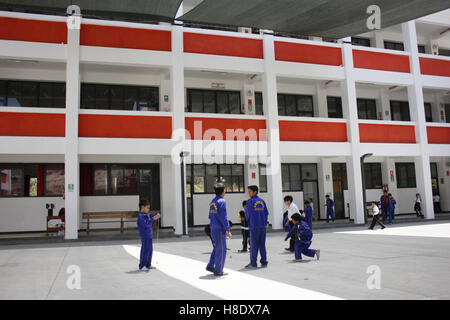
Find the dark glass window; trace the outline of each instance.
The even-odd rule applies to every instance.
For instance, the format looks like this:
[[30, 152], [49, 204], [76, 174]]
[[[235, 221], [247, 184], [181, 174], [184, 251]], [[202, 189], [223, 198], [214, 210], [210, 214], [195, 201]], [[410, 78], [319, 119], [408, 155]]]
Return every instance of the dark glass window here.
[[450, 123], [450, 104], [445, 104], [445, 117], [446, 123]]
[[327, 99], [328, 113], [328, 117], [331, 118], [343, 118], [342, 103], [341, 97], [332, 97], [328, 96]]
[[282, 170], [282, 186], [283, 192], [288, 192], [303, 191], [303, 185], [305, 181], [317, 181], [317, 164], [282, 164], [281, 168]]
[[439, 55], [444, 56], [450, 56], [450, 49], [439, 48]]
[[379, 163], [364, 163], [364, 168], [365, 188], [368, 189], [381, 189], [382, 187], [382, 177], [381, 164]]
[[241, 114], [241, 100], [240, 91], [209, 90], [203, 89], [187, 89], [187, 112], [208, 113], [235, 114]]
[[377, 118], [376, 101], [372, 99], [357, 99], [358, 117], [360, 119], [377, 120]]
[[409, 103], [406, 101], [390, 101], [391, 109], [391, 119], [394, 121], [410, 121], [410, 116]]
[[1, 196], [9, 196], [7, 197], [17, 196], [18, 197], [23, 196], [23, 191], [22, 187], [23, 181], [23, 170], [24, 169], [8, 165], [1, 165], [1, 177], [0, 184]]
[[426, 53], [425, 46], [423, 45], [418, 45], [418, 53], [422, 53], [424, 54]]
[[396, 166], [397, 188], [416, 188], [416, 184], [415, 167], [414, 163], [396, 163], [395, 166]]
[[66, 87], [64, 83], [39, 83], [39, 101], [38, 106], [42, 108], [65, 108], [66, 94]]
[[53, 165], [45, 165], [45, 194], [49, 196], [60, 196], [64, 194], [65, 188], [65, 173], [63, 164], [57, 164]]
[[267, 176], [266, 169], [267, 171], [266, 165], [262, 164], [259, 164], [259, 186], [260, 192], [267, 192]]
[[114, 85], [94, 84], [81, 84], [81, 109], [119, 110], [128, 110], [157, 111], [159, 110], [159, 89], [155, 87], [129, 86]]
[[313, 97], [308, 95], [279, 94], [278, 95], [278, 110], [280, 116], [287, 116], [310, 117], [314, 117], [313, 102]]
[[263, 104], [263, 96], [262, 92], [255, 92], [255, 111], [256, 115], [264, 115]]
[[6, 81], [0, 80], [0, 106], [6, 106]]
[[353, 45], [355, 45], [369, 47], [371, 46], [371, 43], [369, 38], [353, 37], [351, 37], [352, 46]]
[[93, 191], [95, 195], [107, 195], [108, 193], [108, 170], [107, 165], [95, 165], [94, 168], [94, 189]]
[[7, 106], [18, 107], [38, 107], [38, 84], [35, 82], [26, 82], [12, 81], [8, 81], [7, 88]]
[[432, 111], [432, 107], [431, 103], [425, 103], [425, 112], [426, 122], [433, 122]]
[[110, 165], [110, 194], [117, 195], [132, 195], [137, 194], [137, 174], [136, 167], [132, 165]]
[[214, 184], [219, 181], [223, 182], [225, 185], [227, 193], [244, 193], [244, 166], [239, 164], [227, 165], [219, 165], [215, 164], [209, 165], [199, 164], [201, 165], [186, 165], [186, 169], [189, 174], [191, 180], [193, 181], [190, 192], [195, 194], [214, 193]]
[[384, 45], [385, 49], [396, 50], [400, 51], [404, 51], [404, 47], [403, 43], [399, 42], [389, 41], [384, 41]]

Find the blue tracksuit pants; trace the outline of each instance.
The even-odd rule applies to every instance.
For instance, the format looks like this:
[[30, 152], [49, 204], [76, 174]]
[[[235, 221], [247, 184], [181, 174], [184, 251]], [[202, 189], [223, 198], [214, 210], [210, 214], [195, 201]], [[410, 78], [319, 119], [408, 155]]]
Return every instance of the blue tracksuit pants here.
[[382, 214], [382, 220], [385, 221], [387, 217], [387, 211], [388, 211], [386, 207], [382, 206], [381, 208]]
[[309, 248], [311, 244], [308, 244], [298, 240], [295, 243], [294, 250], [295, 248], [295, 259], [302, 259], [302, 254], [303, 254], [309, 257], [314, 257], [316, 252], [316, 250], [309, 249]]
[[258, 250], [261, 256], [261, 260], [260, 261], [262, 265], [268, 265], [267, 256], [265, 243], [266, 241], [266, 228], [255, 228], [257, 229], [250, 230], [251, 255], [250, 260], [250, 264], [253, 266], [257, 266], [257, 262]]
[[141, 243], [140, 260], [139, 269], [141, 269], [144, 267], [150, 267], [151, 265], [153, 250], [152, 238], [143, 238], [141, 239]]
[[334, 210], [332, 209], [327, 209], [327, 215], [326, 220], [328, 224], [330, 218], [331, 216], [332, 221], [336, 221], [335, 220]]
[[211, 232], [211, 236], [213, 241], [214, 247], [209, 260], [208, 267], [214, 268], [214, 273], [222, 273], [224, 267], [226, 256], [227, 251], [226, 242], [226, 233], [223, 231], [219, 231], [212, 229]]

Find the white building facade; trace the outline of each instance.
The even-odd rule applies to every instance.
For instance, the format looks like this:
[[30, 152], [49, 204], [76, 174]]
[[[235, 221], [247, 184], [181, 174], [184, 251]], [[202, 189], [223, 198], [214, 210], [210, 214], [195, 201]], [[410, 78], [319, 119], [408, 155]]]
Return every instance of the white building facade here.
[[[442, 211], [450, 211], [450, 57], [446, 56], [450, 48], [449, 11], [443, 12], [357, 37], [332, 43], [316, 38], [312, 40], [279, 37], [265, 31], [258, 34], [190, 28], [179, 25], [155, 25], [81, 18], [80, 27], [68, 28], [66, 17], [6, 12], [0, 12], [0, 166], [1, 172], [0, 233], [41, 231], [46, 229], [47, 203], [55, 204], [55, 210], [66, 207], [66, 239], [77, 239], [79, 230], [85, 229], [82, 212], [137, 210], [139, 198], [149, 198], [153, 210], [161, 210], [161, 227], [174, 229], [175, 234], [183, 234], [183, 220], [187, 227], [208, 224], [208, 207], [214, 182], [221, 178], [227, 185], [227, 206], [230, 219], [235, 222], [249, 185], [257, 184], [270, 209], [270, 222], [275, 229], [282, 228], [283, 195], [292, 194], [297, 205], [312, 197], [317, 219], [326, 219], [325, 194], [335, 199], [337, 218], [364, 224], [363, 189], [368, 201], [379, 200], [384, 187], [397, 201], [396, 215], [413, 213], [415, 195], [420, 192], [425, 219], [432, 219]], [[183, 164], [179, 163], [181, 150], [190, 153]], [[185, 196], [186, 219], [183, 219], [182, 180]], [[440, 196], [439, 206], [432, 202], [436, 195]], [[361, 155], [372, 154], [361, 164]], [[362, 171], [365, 177], [365, 189], [362, 183]]]

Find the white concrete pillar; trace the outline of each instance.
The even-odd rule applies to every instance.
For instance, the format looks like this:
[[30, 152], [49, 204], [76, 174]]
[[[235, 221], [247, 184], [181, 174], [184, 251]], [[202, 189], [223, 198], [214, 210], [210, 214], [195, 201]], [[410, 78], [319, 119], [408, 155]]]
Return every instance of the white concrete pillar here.
[[354, 218], [355, 224], [363, 224], [365, 212], [363, 202], [362, 182], [359, 145], [360, 144], [357, 106], [356, 89], [353, 64], [352, 50], [351, 45], [347, 43], [343, 43], [343, 50], [342, 48], [344, 69], [346, 78], [341, 84], [342, 86], [342, 101], [344, 118], [348, 120], [347, 127], [347, 132], [349, 140], [351, 144], [351, 156], [346, 159], [347, 165], [347, 169], [350, 205], [350, 210], [351, 214]]
[[416, 124], [415, 130], [416, 136], [416, 140], [420, 147], [420, 156], [415, 158], [416, 181], [417, 187], [417, 192], [421, 194], [423, 202], [422, 206], [422, 210], [426, 219], [434, 219], [433, 200], [431, 181], [430, 162], [430, 158], [428, 150], [428, 145], [427, 130], [424, 106], [423, 89], [421, 79], [420, 66], [418, 52], [416, 27], [414, 21], [410, 21], [402, 24], [403, 39], [405, 46], [405, 50], [410, 53], [410, 60], [411, 72], [413, 76], [413, 85], [408, 86], [408, 97], [412, 121]]
[[72, 27], [68, 28], [67, 38], [66, 67], [66, 106], [65, 129], [65, 224], [65, 239], [77, 239], [80, 219], [80, 212], [79, 199], [80, 189], [78, 145], [78, 119], [80, 100], [80, 85], [79, 62], [80, 48], [79, 50], [80, 34], [79, 24], [73, 24], [73, 18], [68, 16], [68, 22]]
[[[326, 219], [326, 211], [324, 207], [326, 203], [325, 202], [325, 196], [328, 195], [334, 200], [333, 186], [332, 167], [332, 158], [327, 158], [321, 157], [318, 165], [318, 169], [319, 199], [319, 203], [315, 204], [314, 211], [314, 216], [316, 219], [319, 218]], [[320, 210], [320, 216], [318, 215]]]
[[388, 91], [384, 88], [380, 88], [379, 90], [380, 94], [380, 112], [382, 112], [382, 120], [391, 120], [390, 107], [390, 100]]
[[325, 86], [320, 84], [316, 84], [316, 93], [314, 107], [314, 114], [319, 117], [324, 118], [328, 118], [327, 94], [327, 91]]
[[267, 118], [266, 123], [267, 123], [268, 137], [270, 161], [267, 165], [267, 174], [268, 194], [271, 198], [269, 210], [270, 213], [269, 218], [274, 229], [282, 229], [283, 202], [281, 172], [281, 163], [279, 147], [279, 127], [278, 116], [277, 93], [277, 80], [275, 67], [274, 44], [274, 39], [273, 35], [264, 34], [263, 39], [265, 71], [263, 75], [263, 90], [264, 114]]
[[[183, 145], [185, 141], [185, 101], [184, 96], [185, 92], [184, 77], [183, 50], [183, 34], [182, 27], [175, 25], [172, 28], [172, 65], [170, 71], [170, 89], [171, 95], [169, 99], [173, 116], [172, 126], [174, 134], [172, 138], [176, 141], [177, 145]], [[175, 150], [172, 157], [172, 164], [169, 169], [172, 171], [171, 178], [172, 180], [170, 184], [174, 186], [172, 200], [174, 203], [171, 214], [175, 215], [175, 234], [179, 235], [183, 234], [182, 188], [184, 188], [186, 195], [186, 185], [182, 185], [181, 169], [179, 153], [185, 149], [183, 148]], [[183, 200], [186, 208], [185, 215], [185, 229], [187, 233], [188, 226], [186, 197]]]
[[383, 49], [384, 47], [384, 40], [382, 36], [382, 32], [380, 31], [374, 31], [373, 33], [372, 42], [374, 46], [374, 47]]

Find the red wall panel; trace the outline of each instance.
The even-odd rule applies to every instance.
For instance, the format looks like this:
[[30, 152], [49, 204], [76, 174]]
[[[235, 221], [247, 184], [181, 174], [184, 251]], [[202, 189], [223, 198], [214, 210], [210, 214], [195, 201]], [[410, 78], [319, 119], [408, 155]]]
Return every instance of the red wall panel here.
[[359, 50], [353, 50], [354, 67], [357, 68], [379, 70], [386, 71], [401, 72], [410, 73], [410, 69], [409, 56], [403, 55], [399, 55], [388, 53], [375, 52], [371, 51]]
[[342, 66], [342, 53], [340, 48], [324, 46], [305, 44], [275, 41], [275, 59], [279, 61], [297, 62], [315, 64], [338, 66]]
[[303, 141], [326, 142], [344, 142], [348, 141], [347, 134], [346, 123], [317, 122], [309, 121], [288, 121], [282, 120], [279, 121], [280, 137], [280, 141]]
[[14, 18], [0, 17], [0, 39], [7, 40], [28, 41], [33, 42], [56, 43], [67, 43], [67, 25], [65, 22], [49, 21], [25, 19]]
[[102, 115], [80, 114], [79, 117], [79, 137], [115, 138], [145, 138], [166, 139], [170, 139], [172, 135], [172, 117], [154, 116], [133, 116], [111, 115]]
[[428, 75], [443, 76], [450, 77], [450, 61], [448, 60], [444, 60], [420, 57], [420, 62], [421, 74]]
[[427, 127], [428, 142], [431, 144], [450, 144], [450, 128], [448, 127], [433, 127], [429, 126], [431, 127]]
[[80, 36], [80, 44], [88, 46], [110, 47], [117, 48], [140, 49], [146, 50], [167, 51], [171, 51], [171, 31], [145, 29], [122, 27], [98, 25], [82, 24]]
[[359, 123], [360, 137], [360, 141], [364, 143], [416, 143], [415, 132], [414, 126], [397, 125], [377, 124], [371, 124]]
[[[208, 129], [217, 129], [221, 133], [221, 137], [215, 137], [216, 140], [227, 140], [227, 129], [231, 129], [236, 130], [241, 129], [245, 132], [249, 129], [255, 129], [256, 133], [256, 137], [255, 137], [258, 141], [262, 141], [266, 140], [266, 120], [237, 119], [209, 118], [193, 118], [189, 117], [185, 119], [185, 125], [186, 129], [190, 134], [192, 139], [196, 140], [203, 140], [203, 136]], [[195, 134], [194, 122], [201, 122], [201, 135], [200, 139]], [[249, 140], [248, 137], [241, 137], [233, 140]], [[254, 139], [250, 139], [254, 141]]]
[[26, 113], [0, 112], [0, 136], [27, 136], [50, 137], [65, 137], [65, 115], [63, 114]]
[[243, 38], [228, 36], [211, 35], [205, 34], [185, 32], [183, 36], [184, 38], [184, 52], [189, 53], [207, 54], [216, 55], [232, 56], [239, 57], [263, 59], [263, 45], [262, 40], [256, 39]]

